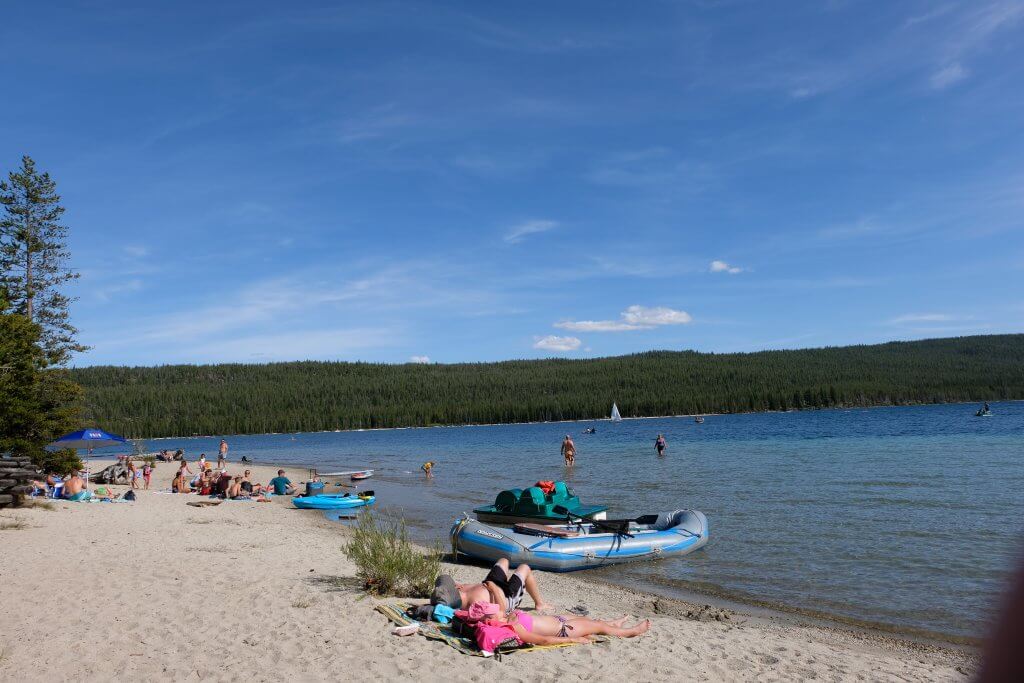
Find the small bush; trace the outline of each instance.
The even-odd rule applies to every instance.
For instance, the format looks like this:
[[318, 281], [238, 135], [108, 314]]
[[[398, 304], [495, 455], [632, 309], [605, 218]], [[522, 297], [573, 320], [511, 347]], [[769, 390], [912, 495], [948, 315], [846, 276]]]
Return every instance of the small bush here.
[[409, 541], [404, 519], [397, 517], [384, 517], [378, 520], [370, 510], [364, 510], [358, 517], [351, 540], [342, 549], [357, 566], [357, 576], [363, 583], [365, 589], [376, 595], [398, 595], [410, 597], [428, 597], [433, 588], [433, 584], [439, 573], [442, 553], [439, 547], [422, 552]]
[[32, 455], [32, 462], [34, 466], [43, 472], [65, 476], [83, 469], [83, 463], [74, 449], [64, 449], [56, 451], [42, 451]]

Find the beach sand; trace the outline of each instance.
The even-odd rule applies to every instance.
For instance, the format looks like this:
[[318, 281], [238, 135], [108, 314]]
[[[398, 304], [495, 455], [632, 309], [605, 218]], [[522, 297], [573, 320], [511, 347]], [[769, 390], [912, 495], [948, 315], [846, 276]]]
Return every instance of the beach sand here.
[[[348, 532], [318, 513], [293, 509], [287, 496], [266, 503], [227, 501], [216, 507], [196, 508], [185, 505], [199, 496], [164, 495], [140, 491], [136, 502], [122, 504], [57, 502], [51, 507], [0, 510], [0, 522], [23, 520], [26, 528], [0, 529], [0, 680], [257, 680], [387, 679], [400, 681], [429, 680], [760, 680], [966, 680], [977, 667], [974, 654], [873, 634], [750, 615], [660, 598], [585, 580], [581, 575], [537, 574], [546, 599], [564, 610], [583, 604], [595, 618], [651, 618], [651, 632], [639, 638], [507, 656], [500, 661], [462, 655], [445, 645], [419, 637], [393, 637], [388, 623], [356, 585], [353, 566], [340, 550]], [[460, 581], [480, 580], [486, 570], [473, 565], [445, 566]], [[154, 474], [154, 489], [168, 488], [175, 466], [161, 463]], [[251, 464], [255, 481], [268, 482], [278, 468]], [[291, 468], [290, 479], [300, 481], [306, 472]]]

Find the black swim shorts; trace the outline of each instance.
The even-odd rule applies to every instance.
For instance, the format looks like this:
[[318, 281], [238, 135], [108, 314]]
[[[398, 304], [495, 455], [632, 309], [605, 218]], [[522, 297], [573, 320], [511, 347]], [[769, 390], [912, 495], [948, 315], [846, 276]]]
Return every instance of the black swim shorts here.
[[508, 578], [501, 566], [495, 565], [484, 579], [484, 582], [494, 582], [505, 596], [507, 602], [506, 609], [506, 613], [510, 613], [520, 605], [524, 595], [524, 585], [520, 576], [514, 573]]

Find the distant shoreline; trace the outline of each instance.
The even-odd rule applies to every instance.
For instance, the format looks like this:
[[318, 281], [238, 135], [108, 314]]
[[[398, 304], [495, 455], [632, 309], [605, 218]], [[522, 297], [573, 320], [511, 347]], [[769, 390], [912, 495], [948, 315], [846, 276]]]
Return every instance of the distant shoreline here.
[[[204, 435], [148, 437], [130, 440], [151, 441], [186, 439], [227, 439], [240, 436], [276, 436], [310, 434], [350, 433], [438, 429], [473, 428], [553, 424], [612, 423], [609, 417], [565, 420], [518, 422], [443, 424], [416, 426], [384, 427], [349, 429], [284, 432], [254, 432], [231, 434], [214, 434]], [[936, 406], [961, 405], [970, 406], [986, 402], [984, 400], [894, 404], [862, 406], [838, 406], [781, 411], [744, 411], [732, 413], [702, 413], [622, 417], [622, 421], [693, 418], [698, 417], [724, 417], [740, 415], [781, 414], [793, 414], [815, 412], [826, 412]], [[993, 405], [1024, 402], [1024, 399], [994, 399], [986, 401]]]

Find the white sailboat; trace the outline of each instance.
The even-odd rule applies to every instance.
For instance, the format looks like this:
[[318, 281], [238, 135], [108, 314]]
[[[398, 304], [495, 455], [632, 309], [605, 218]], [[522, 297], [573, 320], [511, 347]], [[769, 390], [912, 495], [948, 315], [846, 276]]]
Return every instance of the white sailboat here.
[[622, 419], [617, 404], [613, 402], [610, 418], [613, 421], [621, 421]]

